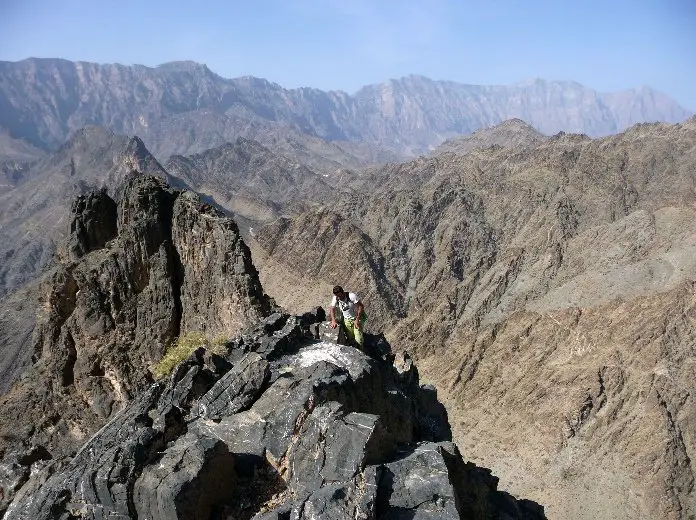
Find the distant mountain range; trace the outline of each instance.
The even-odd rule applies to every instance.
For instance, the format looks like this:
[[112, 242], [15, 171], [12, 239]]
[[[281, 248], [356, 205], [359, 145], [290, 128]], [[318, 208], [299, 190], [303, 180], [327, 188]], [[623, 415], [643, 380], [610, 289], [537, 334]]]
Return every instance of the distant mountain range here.
[[545, 135], [564, 131], [599, 136], [614, 133], [641, 121], [681, 122], [692, 114], [667, 96], [649, 88], [602, 94], [574, 82], [536, 80], [509, 86], [476, 86], [412, 76], [364, 87], [353, 95], [338, 91], [327, 92], [311, 88], [288, 89], [256, 77], [222, 78], [200, 63], [175, 61], [155, 68], [32, 58], [18, 62], [0, 62], [0, 126], [14, 138], [22, 139], [41, 149], [57, 149], [72, 133], [86, 125], [101, 125], [121, 134], [138, 135], [161, 161], [174, 154], [194, 154], [244, 136], [269, 145], [281, 138], [308, 147], [307, 138], [342, 143], [337, 163], [345, 165], [348, 155], [353, 163], [383, 162], [391, 154], [412, 155], [427, 152], [449, 138], [515, 118], [524, 120]]

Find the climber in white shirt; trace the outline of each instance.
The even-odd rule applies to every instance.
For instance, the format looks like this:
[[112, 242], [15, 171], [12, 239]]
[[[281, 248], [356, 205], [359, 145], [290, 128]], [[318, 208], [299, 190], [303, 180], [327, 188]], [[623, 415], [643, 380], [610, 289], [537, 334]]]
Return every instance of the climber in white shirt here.
[[[335, 329], [342, 322], [347, 338], [353, 342], [362, 350], [364, 341], [363, 332], [364, 322], [366, 318], [364, 307], [357, 294], [349, 292], [345, 292], [342, 287], [337, 285], [333, 289], [333, 296], [330, 308], [330, 326]], [[340, 310], [340, 315], [337, 316], [336, 308]]]

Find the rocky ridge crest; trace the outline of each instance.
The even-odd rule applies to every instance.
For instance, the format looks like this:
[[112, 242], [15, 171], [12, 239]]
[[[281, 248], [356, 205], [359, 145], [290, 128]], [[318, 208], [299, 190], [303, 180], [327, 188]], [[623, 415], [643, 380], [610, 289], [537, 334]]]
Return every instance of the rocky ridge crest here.
[[115, 416], [69, 460], [50, 463], [33, 461], [32, 477], [21, 489], [5, 515], [6, 520], [39, 520], [68, 517], [166, 520], [195, 518], [275, 520], [286, 519], [502, 518], [533, 520], [544, 518], [543, 509], [532, 502], [515, 498], [496, 490], [497, 480], [486, 470], [464, 462], [458, 449], [451, 441], [445, 409], [438, 402], [433, 388], [420, 386], [417, 369], [406, 355], [398, 355], [394, 364], [379, 354], [390, 352], [384, 342], [371, 337], [372, 358], [351, 347], [314, 339], [326, 314], [320, 308], [301, 317], [275, 313], [227, 344], [227, 353], [221, 357], [201, 349], [177, 367], [168, 380], [151, 385]]

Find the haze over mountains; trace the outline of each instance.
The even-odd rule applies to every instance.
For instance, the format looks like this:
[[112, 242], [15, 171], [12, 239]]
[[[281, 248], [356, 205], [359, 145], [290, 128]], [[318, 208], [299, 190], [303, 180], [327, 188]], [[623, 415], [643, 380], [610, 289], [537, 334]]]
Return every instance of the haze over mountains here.
[[[502, 488], [545, 505], [550, 518], [664, 518], [686, 520], [696, 514], [694, 453], [696, 356], [696, 119], [668, 98], [647, 88], [603, 95], [571, 82], [534, 81], [507, 87], [470, 86], [413, 76], [363, 88], [354, 95], [307, 88], [288, 90], [258, 78], [223, 79], [197, 63], [175, 62], [155, 68], [32, 59], [0, 66], [0, 292], [0, 328], [3, 381], [21, 383], [4, 397], [8, 413], [24, 413], [25, 393], [36, 402], [34, 440], [75, 448], [142, 388], [150, 376], [138, 360], [155, 361], [179, 331], [236, 322], [235, 331], [267, 311], [264, 293], [298, 314], [326, 301], [335, 282], [359, 292], [367, 304], [370, 329], [386, 332], [391, 343], [416, 355], [424, 380], [436, 384], [447, 404], [454, 435], [464, 455], [502, 475]], [[56, 250], [69, 231], [71, 201], [103, 186], [109, 195], [92, 196], [72, 228], [91, 220], [102, 203], [121, 204], [116, 225], [77, 265], [66, 248]], [[208, 265], [227, 277], [235, 264], [253, 279], [254, 304], [265, 309], [245, 317], [228, 309], [246, 305], [247, 283], [209, 278]], [[122, 185], [134, 169], [202, 193], [205, 202], [170, 190], [155, 180], [133, 181], [124, 206]], [[42, 412], [60, 400], [70, 421], [42, 423]], [[204, 202], [234, 213], [253, 253], [250, 257], [231, 221]], [[53, 380], [51, 389], [42, 388], [40, 378], [20, 379], [27, 366]], [[4, 426], [9, 447], [22, 443], [9, 419]], [[39, 295], [43, 320], [32, 338]], [[48, 264], [52, 279], [32, 282]], [[74, 409], [83, 399], [92, 416]]]
[[192, 62], [171, 62], [158, 67], [107, 65], [51, 59], [29, 59], [18, 62], [0, 62], [0, 127], [7, 129], [12, 137], [23, 139], [43, 149], [58, 148], [74, 131], [86, 125], [102, 125], [118, 133], [140, 136], [159, 159], [164, 160], [168, 155], [197, 153], [243, 136], [266, 142], [262, 136], [290, 131], [331, 141], [372, 143], [400, 154], [418, 154], [429, 150], [447, 138], [466, 133], [513, 118], [520, 118], [546, 135], [564, 131], [598, 136], [614, 133], [640, 121], [681, 122], [691, 114], [665, 95], [645, 87], [604, 95], [573, 82], [536, 80], [509, 86], [476, 86], [412, 76], [364, 87], [353, 95], [338, 91], [325, 92], [314, 88], [287, 89], [254, 76], [225, 80], [203, 65]]

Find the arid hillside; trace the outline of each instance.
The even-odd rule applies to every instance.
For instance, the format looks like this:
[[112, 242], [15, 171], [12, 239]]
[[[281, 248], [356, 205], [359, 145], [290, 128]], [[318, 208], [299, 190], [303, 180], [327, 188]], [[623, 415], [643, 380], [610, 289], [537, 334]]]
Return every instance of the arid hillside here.
[[465, 456], [491, 467], [501, 478], [501, 488], [544, 504], [549, 518], [689, 518], [696, 513], [694, 486], [696, 431], [693, 382], [696, 375], [696, 118], [677, 125], [643, 124], [602, 140], [566, 133], [531, 142], [507, 134], [505, 143], [442, 153], [353, 175], [345, 184], [356, 193], [291, 219], [281, 219], [257, 232], [252, 248], [265, 290], [281, 304], [295, 309], [328, 302], [331, 284], [340, 283], [364, 296], [371, 328], [386, 330], [391, 343], [409, 347], [418, 359], [426, 380], [433, 382], [447, 401], [455, 436]]

